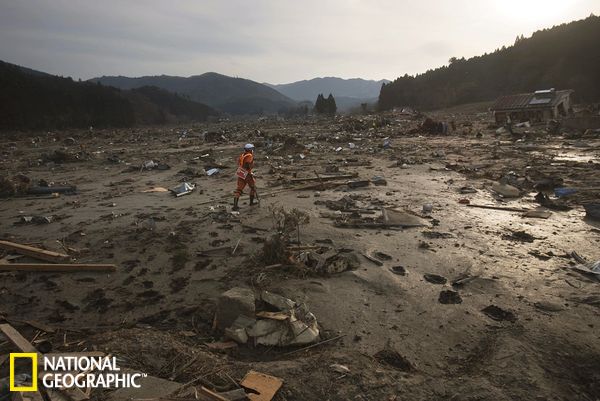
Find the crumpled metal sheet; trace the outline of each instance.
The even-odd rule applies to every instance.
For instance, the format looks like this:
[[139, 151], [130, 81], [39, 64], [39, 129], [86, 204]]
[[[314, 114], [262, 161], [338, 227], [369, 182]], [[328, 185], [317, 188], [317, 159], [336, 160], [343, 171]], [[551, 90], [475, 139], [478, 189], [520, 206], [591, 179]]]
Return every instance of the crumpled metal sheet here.
[[181, 196], [186, 195], [194, 191], [195, 187], [195, 184], [187, 183], [189, 182], [185, 182], [170, 190], [176, 197], [180, 197]]

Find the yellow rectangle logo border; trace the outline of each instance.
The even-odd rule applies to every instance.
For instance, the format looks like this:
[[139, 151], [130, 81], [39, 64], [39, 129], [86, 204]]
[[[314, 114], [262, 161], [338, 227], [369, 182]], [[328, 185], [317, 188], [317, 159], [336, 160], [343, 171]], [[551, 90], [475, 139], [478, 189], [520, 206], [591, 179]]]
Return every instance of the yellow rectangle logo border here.
[[[37, 359], [38, 355], [37, 353], [10, 353], [10, 371], [9, 375], [10, 385], [10, 392], [34, 392], [38, 391], [38, 380], [37, 376], [38, 370], [38, 363]], [[14, 377], [15, 379], [14, 363], [17, 358], [27, 358], [31, 359], [32, 365], [32, 385], [28, 387], [21, 387], [15, 386]]]

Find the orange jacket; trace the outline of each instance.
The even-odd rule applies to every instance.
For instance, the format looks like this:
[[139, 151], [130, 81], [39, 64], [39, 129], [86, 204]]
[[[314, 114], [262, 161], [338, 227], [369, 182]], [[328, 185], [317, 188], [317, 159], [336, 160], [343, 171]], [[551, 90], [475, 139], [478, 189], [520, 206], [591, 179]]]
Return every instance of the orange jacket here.
[[249, 172], [251, 172], [253, 167], [253, 153], [249, 152], [245, 152], [241, 154], [241, 155], [238, 162], [239, 167], [241, 167]]

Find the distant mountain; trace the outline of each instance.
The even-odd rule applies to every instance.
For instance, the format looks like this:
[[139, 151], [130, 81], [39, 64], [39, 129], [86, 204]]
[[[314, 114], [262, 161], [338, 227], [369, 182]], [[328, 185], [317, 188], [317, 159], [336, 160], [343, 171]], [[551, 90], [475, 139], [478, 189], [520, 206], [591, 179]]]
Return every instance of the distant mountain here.
[[353, 79], [345, 79], [334, 77], [325, 77], [305, 80], [287, 84], [265, 84], [292, 99], [299, 101], [308, 100], [314, 102], [320, 93], [326, 96], [330, 93], [335, 97], [338, 108], [343, 111], [351, 108], [358, 107], [364, 102], [371, 102], [379, 96], [380, 90], [383, 83], [391, 82], [387, 80], [374, 81], [357, 78]]
[[495, 52], [471, 58], [467, 60], [452, 58], [449, 66], [441, 67], [416, 76], [405, 75], [382, 87], [379, 99], [379, 107], [384, 110], [397, 106], [411, 106], [423, 109], [436, 109], [460, 104], [491, 100], [499, 96], [551, 88], [564, 89], [574, 89], [576, 99], [580, 101], [593, 102], [600, 100], [600, 17], [592, 15], [586, 19], [535, 32], [530, 38], [518, 37], [513, 46], [496, 50]]
[[233, 114], [259, 114], [266, 113], [271, 114], [286, 110], [296, 105], [294, 101], [268, 86], [246, 79], [230, 77], [216, 73], [211, 72], [189, 77], [167, 76], [167, 75], [132, 78], [120, 76], [105, 76], [89, 80], [105, 85], [123, 89], [131, 89], [146, 86], [154, 86], [187, 97], [192, 100], [204, 103], [222, 111]]
[[144, 124], [161, 124], [169, 122], [190, 121], [205, 121], [209, 115], [218, 115], [217, 111], [203, 104], [189, 100], [155, 87], [147, 87], [126, 91], [89, 82], [76, 82], [69, 78], [63, 78], [0, 61], [0, 129], [48, 129], [72, 127], [125, 127]]

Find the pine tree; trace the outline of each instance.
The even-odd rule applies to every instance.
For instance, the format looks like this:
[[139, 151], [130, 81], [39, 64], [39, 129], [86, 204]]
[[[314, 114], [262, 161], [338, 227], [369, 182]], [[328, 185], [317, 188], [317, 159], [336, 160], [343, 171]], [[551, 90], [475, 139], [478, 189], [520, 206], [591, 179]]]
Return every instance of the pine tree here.
[[330, 93], [327, 99], [327, 105], [326, 110], [327, 114], [331, 115], [335, 115], [337, 110], [337, 106], [334, 98], [331, 93]]
[[326, 111], [326, 101], [323, 95], [324, 94], [319, 94], [315, 103], [315, 105], [314, 109], [317, 114], [324, 114]]

